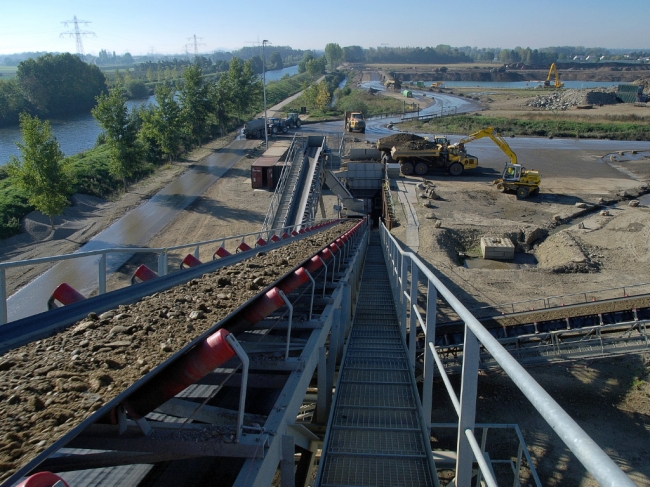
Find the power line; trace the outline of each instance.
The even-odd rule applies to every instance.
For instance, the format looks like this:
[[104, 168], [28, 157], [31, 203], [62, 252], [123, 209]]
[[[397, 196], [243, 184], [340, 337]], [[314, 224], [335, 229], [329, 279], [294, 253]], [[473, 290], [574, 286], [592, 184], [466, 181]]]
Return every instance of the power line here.
[[195, 58], [198, 57], [198, 47], [199, 45], [204, 46], [207, 44], [197, 42], [197, 40], [202, 40], [203, 38], [192, 35], [194, 36], [186, 39], [194, 42], [193, 43], [187, 44], [185, 45], [186, 51], [187, 53], [187, 48], [193, 46], [194, 50], [194, 54]]
[[65, 36], [72, 37], [74, 36], [76, 39], [76, 44], [77, 54], [83, 56], [84, 54], [84, 50], [82, 40], [83, 36], [91, 35], [96, 37], [96, 33], [89, 31], [81, 31], [79, 28], [79, 24], [83, 24], [86, 25], [92, 22], [89, 21], [78, 20], [75, 14], [72, 20], [60, 22], [67, 28], [69, 23], [74, 25], [74, 29], [71, 31], [64, 32], [60, 34], [61, 39]]

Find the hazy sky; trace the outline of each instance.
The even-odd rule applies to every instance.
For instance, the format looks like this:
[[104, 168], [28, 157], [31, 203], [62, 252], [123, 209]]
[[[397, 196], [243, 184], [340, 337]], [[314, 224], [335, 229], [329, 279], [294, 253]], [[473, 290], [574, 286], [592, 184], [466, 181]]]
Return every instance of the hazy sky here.
[[330, 41], [340, 45], [422, 47], [439, 45], [513, 48], [517, 46], [533, 48], [568, 45], [614, 48], [650, 48], [650, 30], [647, 23], [650, 6], [649, 0], [490, 0], [441, 1], [410, 0], [406, 2], [395, 0], [356, 1], [338, 0], [213, 0], [209, 1], [147, 0], [0, 0], [0, 55], [28, 51], [76, 52], [75, 37], [60, 38], [60, 33], [74, 31], [74, 24], [64, 26], [61, 22], [76, 18], [92, 22], [78, 27], [83, 31], [93, 31], [97, 36], [83, 36], [84, 51], [96, 55], [100, 49], [137, 55], [151, 52], [171, 54], [194, 50], [192, 37], [196, 35], [200, 54], [255, 45], [265, 39], [276, 45], [290, 46], [297, 49], [322, 49]]

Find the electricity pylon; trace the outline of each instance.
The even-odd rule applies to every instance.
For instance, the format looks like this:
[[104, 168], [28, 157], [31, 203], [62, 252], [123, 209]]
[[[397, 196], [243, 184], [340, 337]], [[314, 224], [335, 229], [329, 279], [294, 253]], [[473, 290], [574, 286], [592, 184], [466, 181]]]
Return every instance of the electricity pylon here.
[[89, 21], [78, 20], [75, 14], [72, 20], [62, 22], [66, 28], [70, 24], [74, 24], [74, 29], [71, 31], [61, 33], [60, 36], [62, 39], [64, 36], [73, 37], [73, 35], [76, 39], [76, 47], [78, 55], [83, 56], [84, 54], [84, 50], [82, 40], [83, 36], [91, 35], [96, 37], [96, 33], [89, 31], [81, 31], [79, 28], [79, 24], [87, 25], [91, 22]]

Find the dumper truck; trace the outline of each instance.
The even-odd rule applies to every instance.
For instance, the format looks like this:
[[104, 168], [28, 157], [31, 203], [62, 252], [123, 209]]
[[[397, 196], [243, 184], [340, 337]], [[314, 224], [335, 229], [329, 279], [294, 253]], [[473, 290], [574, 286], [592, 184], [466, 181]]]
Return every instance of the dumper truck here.
[[363, 113], [359, 112], [345, 111], [345, 131], [350, 132], [357, 131], [361, 133], [365, 133], [366, 126], [364, 117]]
[[467, 154], [464, 148], [451, 145], [445, 136], [434, 136], [426, 138], [413, 134], [397, 134], [382, 138], [377, 141], [377, 148], [381, 154], [381, 160], [386, 164], [399, 163], [402, 174], [407, 175], [415, 174], [423, 175], [433, 168], [445, 168], [452, 176], [459, 176], [466, 170], [478, 167], [478, 161], [477, 157]]

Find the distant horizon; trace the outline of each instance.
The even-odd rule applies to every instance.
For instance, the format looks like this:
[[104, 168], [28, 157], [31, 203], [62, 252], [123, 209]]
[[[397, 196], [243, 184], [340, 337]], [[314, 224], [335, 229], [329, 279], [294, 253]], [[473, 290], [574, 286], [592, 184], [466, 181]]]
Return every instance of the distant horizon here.
[[149, 54], [170, 55], [187, 51], [194, 52], [194, 42], [201, 54], [236, 50], [243, 46], [261, 45], [263, 40], [269, 40], [268, 46], [288, 46], [302, 50], [323, 50], [327, 43], [336, 43], [343, 47], [357, 45], [363, 48], [393, 46], [432, 46], [457, 43], [466, 46], [496, 46], [506, 50], [521, 46], [537, 49], [549, 46], [597, 46], [605, 42], [613, 49], [625, 49], [632, 45], [650, 46], [650, 33], [644, 13], [648, 10], [647, 0], [620, 0], [614, 7], [608, 0], [545, 0], [544, 4], [514, 0], [499, 0], [498, 4], [489, 5], [480, 0], [468, 0], [451, 8], [425, 0], [413, 0], [404, 6], [389, 0], [359, 1], [333, 0], [318, 6], [299, 0], [287, 0], [274, 4], [259, 0], [240, 2], [197, 2], [193, 4], [172, 0], [163, 5], [153, 0], [115, 0], [108, 2], [30, 0], [11, 4], [0, 19], [0, 56], [28, 52], [77, 52], [76, 41], [81, 40], [83, 52], [97, 56], [101, 49], [141, 56]]
[[[453, 46], [452, 44], [451, 48], [463, 49], [467, 48], [484, 49], [488, 50], [497, 49], [503, 50], [504, 49], [513, 50], [517, 48], [544, 50], [554, 48], [565, 48], [567, 47], [580, 48], [587, 50], [604, 49], [608, 51], [615, 51], [619, 54], [623, 54], [629, 52], [645, 52], [650, 54], [650, 48], [612, 48], [601, 46], [587, 46], [583, 45], [569, 46], [552, 46], [536, 47], [521, 45], [513, 47], [494, 47], [496, 46], [482, 47], [465, 45], [461, 46]], [[166, 53], [158, 52], [136, 53], [128, 51], [122, 52], [113, 49], [105, 48], [101, 48], [96, 52], [85, 52], [85, 55], [98, 56], [101, 50], [105, 50], [109, 53], [114, 53], [120, 56], [127, 54], [138, 57], [175, 56], [194, 56], [194, 52], [172, 52]], [[77, 53], [69, 50], [57, 51], [45, 50], [2, 53], [0, 49], [0, 64], [2, 64], [2, 57], [19, 56], [27, 54], [59, 54], [66, 53], [75, 54]], [[240, 50], [251, 46], [241, 46], [233, 49], [219, 48], [207, 52], [199, 52], [197, 56], [207, 56], [217, 53], [226, 53]], [[378, 49], [386, 48], [390, 49], [413, 48], [433, 48], [437, 46], [373, 46], [367, 47], [359, 46], [365, 49], [369, 49], [373, 48]], [[317, 49], [305, 49], [284, 45], [278, 47], [287, 47], [291, 49], [297, 50], [317, 52], [324, 52], [325, 46]], [[270, 53], [273, 51], [273, 46], [266, 46]]]

